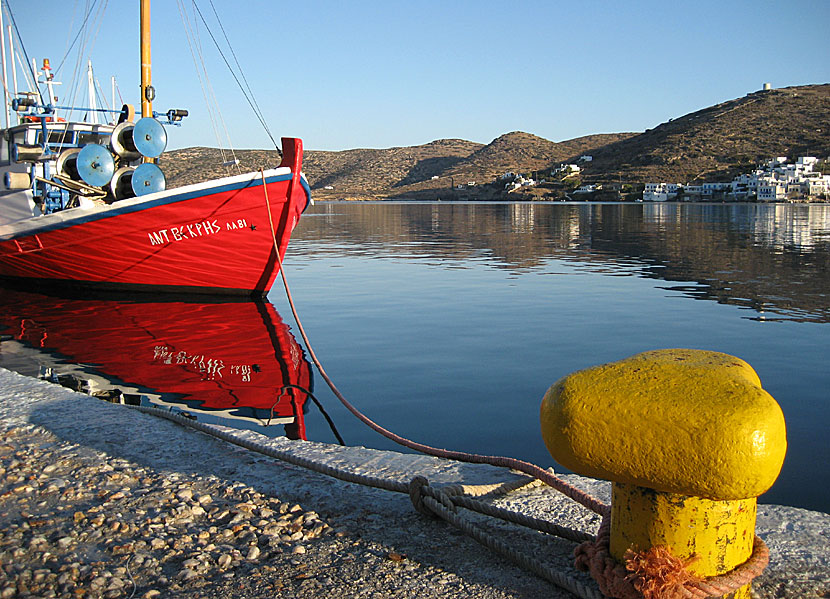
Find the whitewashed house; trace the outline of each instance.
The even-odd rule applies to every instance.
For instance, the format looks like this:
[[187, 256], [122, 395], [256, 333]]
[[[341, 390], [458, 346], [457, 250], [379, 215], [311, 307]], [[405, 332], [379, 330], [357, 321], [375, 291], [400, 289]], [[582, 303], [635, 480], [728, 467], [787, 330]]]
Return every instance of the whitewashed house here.
[[560, 164], [560, 166], [556, 168], [551, 171], [551, 176], [562, 173], [567, 177], [578, 173], [582, 170], [578, 165], [574, 164]]
[[683, 185], [672, 183], [646, 183], [643, 194], [643, 200], [653, 202], [663, 202], [677, 197], [679, 190], [683, 188]]
[[807, 186], [808, 194], [815, 197], [822, 196], [827, 197], [830, 193], [830, 175], [824, 175], [816, 174], [819, 175], [807, 178]]
[[787, 186], [773, 180], [767, 180], [757, 185], [757, 199], [761, 202], [773, 202], [786, 200], [787, 196]]
[[715, 182], [706, 182], [699, 185], [682, 185], [666, 183], [646, 183], [643, 197], [645, 201], [665, 201], [676, 196], [681, 188], [687, 197], [699, 197], [703, 199], [711, 199], [717, 193], [730, 193], [738, 200], [754, 196], [760, 201], [783, 201], [791, 198], [828, 197], [830, 193], [830, 176], [813, 170], [819, 160], [814, 157], [799, 157], [795, 164], [787, 163], [787, 157], [777, 157], [767, 161], [763, 167], [735, 177], [731, 183]]

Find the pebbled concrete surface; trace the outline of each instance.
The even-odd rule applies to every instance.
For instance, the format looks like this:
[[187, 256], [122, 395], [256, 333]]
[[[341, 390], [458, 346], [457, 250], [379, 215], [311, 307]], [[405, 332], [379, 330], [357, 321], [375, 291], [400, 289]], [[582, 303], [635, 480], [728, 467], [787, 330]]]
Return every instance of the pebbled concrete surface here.
[[[28, 548], [20, 557], [33, 563], [9, 564], [10, 555], [1, 562], [9, 580], [3, 596], [41, 596], [21, 593], [13, 577], [18, 569], [43, 578], [50, 567], [81, 570], [75, 589], [67, 582], [51, 596], [94, 597], [234, 597], [256, 599], [268, 597], [463, 597], [486, 599], [508, 597], [572, 597], [569, 593], [509, 563], [441, 521], [417, 514], [406, 495], [343, 482], [256, 454], [170, 422], [0, 369], [0, 431], [6, 454], [41, 460], [43, 468], [61, 460], [86, 473], [85, 510], [108, 517], [131, 518], [122, 504], [112, 498], [111, 480], [100, 473], [118, 472], [141, 481], [141, 490], [127, 485], [124, 501], [133, 501], [138, 510], [151, 505], [164, 523], [164, 509], [183, 509], [177, 494], [190, 490], [193, 497], [211, 495], [214, 505], [228, 505], [249, 538], [259, 538], [255, 559], [229, 541], [224, 546], [231, 560], [213, 561], [204, 547], [175, 551], [176, 533], [215, 544], [210, 527], [220, 528], [209, 513], [167, 531], [169, 546], [155, 551], [138, 518], [117, 538], [96, 538], [82, 548], [65, 540], [67, 555], [61, 554], [61, 514], [71, 514], [71, 498], [48, 496], [48, 485], [33, 484], [53, 477], [33, 476], [25, 493], [28, 517], [39, 509], [54, 516], [38, 518], [38, 536], [45, 537], [54, 561]], [[753, 586], [756, 598], [830, 597], [830, 515], [786, 506], [760, 505], [756, 531], [771, 548], [771, 564]], [[267, 445], [345, 468], [404, 481], [419, 473], [433, 484], [482, 484], [512, 480], [515, 475], [493, 467], [453, 463], [429, 457], [267, 438], [252, 432], [239, 432]], [[549, 489], [537, 487], [520, 490], [495, 500], [495, 504], [589, 532], [595, 531], [599, 518]], [[266, 523], [240, 520], [233, 507], [247, 503], [285, 505], [301, 514], [318, 514], [324, 530], [297, 543], [266, 540]], [[482, 519], [481, 526], [589, 585], [592, 581], [570, 567], [573, 543]], [[9, 534], [29, 523], [13, 505], [24, 495], [8, 494], [0, 502], [0, 529]], [[564, 478], [608, 502], [608, 483], [570, 475]], [[191, 577], [185, 561], [205, 555], [203, 563]], [[149, 566], [129, 568], [133, 556], [140, 553]], [[147, 551], [125, 550], [124, 546], [147, 543]], [[4, 475], [4, 487], [19, 488]]]

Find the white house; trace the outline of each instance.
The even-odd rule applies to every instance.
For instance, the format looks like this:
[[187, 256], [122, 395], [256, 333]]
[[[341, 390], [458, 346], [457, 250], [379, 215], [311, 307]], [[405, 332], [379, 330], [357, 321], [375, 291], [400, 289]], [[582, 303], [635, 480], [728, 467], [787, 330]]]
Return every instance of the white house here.
[[716, 192], [730, 193], [737, 198], [756, 196], [759, 201], [782, 201], [794, 196], [806, 197], [825, 196], [830, 195], [830, 176], [813, 170], [819, 161], [814, 157], [798, 157], [794, 165], [787, 162], [787, 157], [778, 157], [768, 160], [762, 167], [735, 177], [731, 183], [719, 182], [706, 182], [699, 185], [684, 185], [665, 183], [646, 183], [643, 197], [644, 201], [665, 201], [676, 196], [682, 188], [686, 196], [698, 196], [704, 199], [711, 199]]
[[727, 191], [725, 190], [731, 189], [731, 184], [727, 183], [713, 182], [715, 183], [703, 183], [701, 187], [701, 195], [710, 197], [716, 192]]
[[575, 174], [579, 173], [581, 170], [579, 166], [575, 164], [560, 164], [560, 166], [556, 168], [551, 171], [551, 176], [555, 175], [559, 173], [564, 173], [566, 177]]
[[679, 190], [683, 188], [682, 185], [674, 183], [646, 183], [643, 194], [643, 201], [661, 202], [676, 198]]
[[770, 181], [761, 183], [757, 187], [757, 200], [763, 202], [773, 202], [786, 200], [787, 196], [787, 187], [776, 182]]

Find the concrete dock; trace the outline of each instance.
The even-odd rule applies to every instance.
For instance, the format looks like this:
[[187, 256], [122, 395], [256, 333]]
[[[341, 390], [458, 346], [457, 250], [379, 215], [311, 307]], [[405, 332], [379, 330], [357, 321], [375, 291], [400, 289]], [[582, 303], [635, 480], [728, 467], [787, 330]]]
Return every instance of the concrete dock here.
[[[0, 597], [141, 597], [238, 598], [293, 597], [461, 597], [479, 599], [515, 597], [572, 597], [569, 593], [507, 562], [442, 521], [417, 514], [407, 496], [340, 481], [245, 450], [177, 424], [0, 369]], [[753, 586], [759, 598], [830, 597], [830, 515], [796, 508], [760, 504], [756, 531], [771, 548], [771, 564]], [[422, 456], [268, 438], [249, 431], [239, 434], [276, 448], [342, 468], [404, 481], [421, 474], [432, 483], [481, 484], [510, 481], [515, 475], [493, 467], [455, 463]], [[599, 518], [548, 488], [532, 487], [492, 500], [498, 505], [593, 533]], [[587, 576], [572, 570], [571, 543], [499, 522], [490, 526], [491, 532], [591, 584]], [[567, 481], [607, 501], [609, 484], [568, 474]]]

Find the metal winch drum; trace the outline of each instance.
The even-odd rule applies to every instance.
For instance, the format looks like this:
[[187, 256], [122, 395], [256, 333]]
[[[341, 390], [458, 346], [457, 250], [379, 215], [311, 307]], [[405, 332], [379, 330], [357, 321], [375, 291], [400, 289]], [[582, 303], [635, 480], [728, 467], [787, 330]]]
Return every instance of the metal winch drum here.
[[7, 190], [20, 190], [30, 188], [32, 184], [31, 174], [27, 172], [6, 172], [3, 178], [4, 188]]
[[81, 148], [69, 148], [60, 153], [56, 162], [56, 171], [58, 175], [68, 178], [74, 181], [80, 181], [81, 179], [77, 166], [77, 158]]
[[131, 178], [131, 186], [133, 191], [136, 196], [141, 196], [166, 190], [166, 179], [161, 169], [155, 163], [144, 163], [135, 168]]
[[136, 195], [132, 187], [132, 179], [135, 168], [130, 166], [125, 166], [117, 169], [109, 185], [109, 189], [112, 196], [117, 200], [127, 199]]
[[166, 148], [167, 136], [165, 129], [157, 120], [151, 117], [145, 117], [134, 123], [126, 121], [117, 125], [112, 134], [110, 144], [113, 152], [123, 159], [129, 161], [137, 159], [142, 156], [150, 158], [156, 158], [162, 154]]
[[127, 166], [119, 168], [115, 173], [109, 185], [109, 189], [112, 195], [117, 200], [121, 200], [166, 190], [166, 180], [162, 171], [157, 165], [150, 163], [145, 163], [135, 167]]
[[80, 149], [75, 162], [77, 170], [82, 180], [89, 185], [96, 187], [102, 187], [108, 185], [112, 179], [115, 171], [115, 163], [112, 155], [108, 149], [103, 146], [96, 144], [89, 144]]

